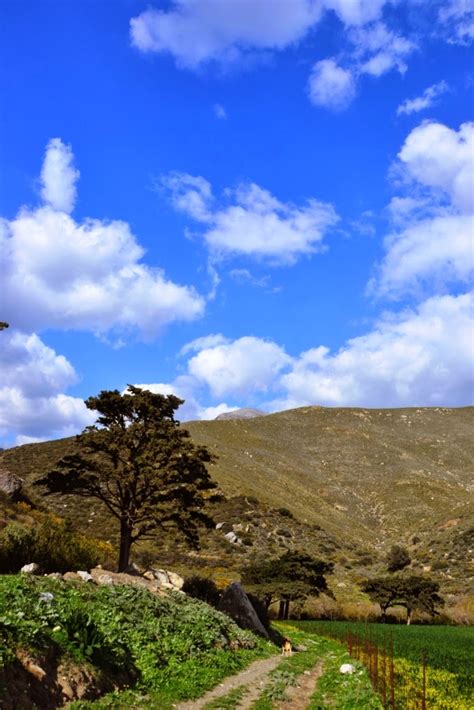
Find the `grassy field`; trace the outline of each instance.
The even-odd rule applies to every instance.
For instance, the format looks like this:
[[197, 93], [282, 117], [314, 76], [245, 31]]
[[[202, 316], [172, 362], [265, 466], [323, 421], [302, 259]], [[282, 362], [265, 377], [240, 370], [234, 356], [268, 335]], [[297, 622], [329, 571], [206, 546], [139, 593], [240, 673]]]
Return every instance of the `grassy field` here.
[[[349, 631], [363, 638], [367, 636], [381, 648], [386, 644], [390, 646], [390, 637], [394, 638], [393, 643], [400, 707], [410, 708], [410, 695], [416, 695], [416, 688], [420, 683], [420, 671], [422, 655], [426, 655], [428, 670], [428, 697], [433, 696], [430, 708], [440, 707], [444, 710], [462, 710], [474, 707], [474, 680], [472, 672], [472, 660], [474, 656], [474, 627], [388, 625], [330, 621], [306, 621], [304, 622], [292, 622], [296, 627], [308, 632], [339, 639], [344, 643]], [[415, 699], [413, 707], [418, 707]]]

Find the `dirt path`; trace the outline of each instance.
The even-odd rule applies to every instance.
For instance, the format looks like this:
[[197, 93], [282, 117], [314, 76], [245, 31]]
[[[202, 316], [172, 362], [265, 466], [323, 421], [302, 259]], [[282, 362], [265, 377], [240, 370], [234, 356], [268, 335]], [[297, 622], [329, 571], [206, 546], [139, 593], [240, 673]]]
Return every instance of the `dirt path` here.
[[176, 710], [200, 710], [208, 703], [218, 698], [226, 695], [231, 691], [241, 686], [248, 686], [250, 689], [241, 702], [239, 706], [242, 710], [246, 710], [257, 697], [268, 681], [268, 674], [279, 664], [282, 658], [279, 654], [266, 659], [256, 661], [249, 666], [244, 670], [233, 676], [227, 678], [215, 688], [197, 700], [184, 702], [176, 705]]
[[287, 699], [276, 704], [274, 710], [306, 710], [309, 704], [311, 697], [315, 691], [318, 680], [322, 673], [323, 667], [323, 662], [319, 661], [310, 671], [306, 671], [298, 677], [298, 685], [289, 687], [286, 691]]

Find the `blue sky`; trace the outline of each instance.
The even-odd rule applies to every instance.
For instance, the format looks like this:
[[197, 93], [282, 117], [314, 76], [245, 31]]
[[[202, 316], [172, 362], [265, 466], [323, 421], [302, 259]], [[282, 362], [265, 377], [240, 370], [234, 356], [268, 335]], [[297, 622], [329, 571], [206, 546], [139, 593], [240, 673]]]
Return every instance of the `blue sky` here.
[[0, 336], [0, 444], [5, 446], [78, 433], [92, 419], [82, 400], [102, 390], [139, 384], [186, 399], [181, 418], [208, 418], [243, 405], [272, 411], [311, 404], [331, 406], [461, 406], [473, 401], [472, 267], [474, 2], [467, 0], [178, 0], [170, 2], [18, 0], [2, 3], [0, 30], [0, 278], [0, 318], [11, 324]]

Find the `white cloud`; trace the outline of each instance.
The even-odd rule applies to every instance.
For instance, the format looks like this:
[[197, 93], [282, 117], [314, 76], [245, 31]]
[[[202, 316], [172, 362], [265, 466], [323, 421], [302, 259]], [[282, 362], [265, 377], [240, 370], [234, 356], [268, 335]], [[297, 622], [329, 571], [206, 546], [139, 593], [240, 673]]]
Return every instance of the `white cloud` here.
[[222, 120], [227, 118], [227, 114], [226, 110], [221, 104], [217, 103], [213, 105], [213, 110], [216, 117], [217, 118]]
[[235, 190], [225, 190], [225, 196], [230, 204], [214, 205], [210, 185], [202, 178], [179, 173], [163, 179], [164, 185], [171, 190], [171, 199], [174, 206], [207, 226], [202, 236], [215, 257], [221, 257], [239, 254], [268, 259], [275, 263], [293, 263], [298, 256], [314, 252], [320, 248], [325, 232], [337, 223], [338, 217], [332, 206], [314, 199], [301, 206], [280, 202], [266, 190], [253, 183], [242, 184]]
[[341, 110], [347, 107], [351, 102], [355, 96], [356, 90], [356, 80], [351, 70], [347, 70], [337, 65], [334, 59], [326, 59], [318, 62], [314, 65], [308, 81], [308, 94], [310, 99], [313, 104], [336, 110]]
[[399, 153], [398, 173], [405, 182], [409, 195], [393, 198], [389, 206], [394, 222], [394, 229], [385, 240], [386, 254], [380, 266], [377, 278], [369, 286], [380, 294], [398, 297], [406, 292], [413, 293], [421, 292], [430, 284], [438, 291], [451, 283], [464, 284], [469, 281], [474, 273], [473, 211], [474, 205], [474, 167], [472, 161], [474, 142], [474, 124], [464, 123], [457, 132], [442, 124], [425, 121], [408, 135]]
[[58, 138], [52, 138], [47, 146], [41, 174], [41, 194], [43, 198], [53, 209], [69, 213], [74, 209], [77, 194], [76, 183], [80, 175], [79, 171], [74, 168], [73, 163], [74, 157], [70, 146], [66, 145]]
[[347, 25], [362, 25], [379, 18], [381, 14], [383, 6], [386, 4], [387, 0], [324, 0], [325, 7], [329, 10], [334, 10], [341, 20]]
[[180, 351], [180, 355], [185, 355], [191, 352], [198, 352], [204, 349], [215, 347], [230, 342], [229, 339], [220, 334], [212, 334], [206, 336], [200, 337], [186, 344]]
[[463, 123], [458, 132], [442, 124], [434, 122], [425, 122], [413, 130], [407, 138], [398, 155], [407, 176], [417, 181], [424, 186], [441, 190], [452, 202], [455, 207], [464, 212], [471, 212], [474, 205], [474, 170], [473, 166], [474, 144], [474, 123]]
[[439, 19], [450, 42], [454, 43], [469, 44], [474, 38], [474, 0], [451, 0], [447, 4], [441, 7], [439, 11]]
[[382, 319], [370, 333], [351, 340], [333, 356], [325, 347], [314, 348], [302, 354], [290, 372], [282, 377], [281, 382], [287, 393], [287, 398], [274, 403], [274, 407], [314, 404], [337, 406], [362, 406], [383, 407], [435, 405], [452, 406], [465, 405], [474, 402], [473, 294], [464, 294], [460, 296], [434, 297], [421, 304], [416, 311], [403, 313], [398, 319], [393, 316]]
[[190, 359], [188, 363], [188, 373], [199, 382], [208, 386], [214, 396], [220, 397], [224, 395], [244, 395], [250, 392], [264, 392], [273, 386], [276, 376], [291, 362], [291, 358], [286, 354], [283, 348], [272, 342], [249, 336], [246, 336], [231, 342], [204, 348]]
[[154, 393], [166, 395], [174, 395], [185, 401], [177, 410], [177, 416], [180, 421], [207, 420], [211, 420], [216, 418], [220, 414], [231, 411], [236, 408], [223, 403], [210, 406], [204, 406], [198, 400], [199, 383], [189, 376], [180, 376], [170, 383], [159, 383], [137, 384], [136, 386], [150, 391]]
[[62, 391], [76, 382], [77, 377], [73, 367], [66, 359], [44, 344], [37, 335], [27, 335], [13, 329], [2, 333], [0, 352], [0, 437], [7, 439], [12, 443], [11, 437], [16, 437], [13, 442], [18, 444], [74, 434], [93, 422], [96, 416], [87, 409], [82, 399], [65, 395]]
[[378, 77], [395, 68], [402, 74], [407, 70], [406, 59], [416, 48], [415, 43], [391, 30], [382, 22], [377, 22], [366, 27], [357, 28], [352, 31], [350, 37], [354, 47], [354, 57], [357, 61], [359, 72]]
[[221, 0], [176, 0], [167, 11], [148, 9], [130, 20], [131, 43], [143, 52], [171, 53], [179, 66], [194, 69], [211, 60], [230, 64], [240, 59], [249, 51], [270, 50], [280, 50], [300, 40], [317, 21], [320, 15], [320, 3], [315, 0], [292, 0], [288, 2], [275, 2], [271, 0], [229, 0], [223, 4]]
[[[202, 314], [205, 301], [191, 288], [178, 285], [166, 279], [162, 271], [140, 262], [144, 252], [125, 222], [88, 219], [80, 224], [62, 209], [72, 205], [70, 172], [66, 165], [72, 163], [72, 155], [68, 148], [66, 164], [55, 158], [53, 171], [43, 168], [42, 174], [48, 176], [44, 184], [48, 187], [49, 200], [54, 203], [35, 210], [22, 208], [14, 220], [0, 222], [0, 268], [3, 276], [2, 317], [19, 329], [32, 331], [46, 328], [79, 329], [98, 333], [137, 330], [145, 337], [153, 337], [168, 323], [178, 320], [190, 320]], [[52, 151], [49, 146], [45, 166]], [[60, 188], [63, 175], [65, 188]], [[54, 151], [61, 150], [55, 142]]]
[[432, 106], [438, 97], [444, 93], [449, 89], [448, 85], [444, 80], [425, 89], [422, 95], [412, 99], [407, 99], [400, 104], [397, 109], [397, 115], [417, 113]]
[[395, 295], [409, 291], [418, 292], [426, 281], [437, 284], [438, 288], [443, 284], [461, 281], [468, 283], [474, 274], [474, 251], [473, 236], [474, 222], [470, 215], [446, 215], [413, 222], [400, 232], [395, 232], [386, 239], [387, 251], [380, 270], [378, 288], [379, 293]]

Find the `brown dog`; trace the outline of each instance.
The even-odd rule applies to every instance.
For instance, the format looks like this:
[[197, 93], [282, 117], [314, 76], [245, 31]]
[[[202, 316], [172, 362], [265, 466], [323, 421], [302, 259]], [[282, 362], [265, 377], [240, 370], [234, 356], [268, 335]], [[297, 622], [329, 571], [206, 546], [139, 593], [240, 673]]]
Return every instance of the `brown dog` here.
[[285, 637], [283, 640], [282, 647], [282, 655], [285, 656], [291, 656], [292, 654], [292, 646], [291, 642], [289, 638]]

